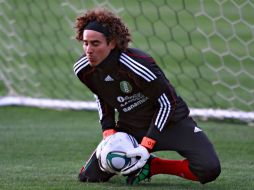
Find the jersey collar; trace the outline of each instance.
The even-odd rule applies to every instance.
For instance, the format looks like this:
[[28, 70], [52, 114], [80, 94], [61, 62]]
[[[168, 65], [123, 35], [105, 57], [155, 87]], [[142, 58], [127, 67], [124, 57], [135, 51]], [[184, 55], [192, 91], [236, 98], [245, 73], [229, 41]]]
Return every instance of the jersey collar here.
[[115, 49], [113, 50], [112, 50], [108, 56], [108, 57], [105, 58], [102, 63], [100, 63], [97, 67], [96, 65], [96, 69], [101, 71], [105, 73], [110, 73], [114, 71], [116, 71], [117, 68], [119, 63], [118, 62], [118, 61], [120, 54], [119, 50]]

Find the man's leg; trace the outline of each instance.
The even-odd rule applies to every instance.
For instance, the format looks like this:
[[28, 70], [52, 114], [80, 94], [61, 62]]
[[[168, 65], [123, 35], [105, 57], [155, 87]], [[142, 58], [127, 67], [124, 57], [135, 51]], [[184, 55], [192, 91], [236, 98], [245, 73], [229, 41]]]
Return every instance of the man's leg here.
[[158, 146], [157, 149], [160, 150], [167, 149], [176, 151], [186, 159], [182, 160], [166, 160], [158, 159], [151, 162], [151, 173], [155, 175], [156, 173], [160, 173], [160, 170], [165, 172], [164, 167], [168, 169], [167, 172], [170, 174], [177, 175], [187, 179], [193, 180], [197, 180], [204, 184], [205, 183], [215, 180], [219, 175], [221, 170], [220, 167], [220, 163], [212, 144], [202, 130], [198, 127], [196, 123], [193, 119], [189, 117], [184, 120], [174, 124], [174, 126], [170, 126], [166, 130], [161, 141], [157, 142]]
[[112, 174], [105, 172], [103, 172], [100, 168], [98, 163], [98, 159], [96, 157], [96, 151], [94, 151], [89, 159], [86, 163], [82, 168], [80, 172], [78, 177], [81, 182], [104, 182], [108, 181], [111, 177], [115, 175], [116, 174]]
[[150, 169], [150, 176], [152, 176], [158, 174], [166, 174], [175, 175], [189, 180], [198, 181], [198, 177], [191, 171], [189, 166], [189, 162], [187, 159], [181, 160], [171, 160], [159, 158], [158, 157], [151, 160]]
[[189, 166], [189, 162], [187, 159], [183, 160], [172, 160], [164, 159], [157, 157], [155, 157], [151, 156], [148, 161], [145, 165], [140, 171], [135, 174], [130, 175], [127, 179], [127, 184], [136, 184], [143, 180], [151, 178], [153, 175], [162, 174], [166, 174], [175, 175], [186, 179], [195, 181], [199, 181], [198, 177], [190, 170]]
[[191, 118], [186, 118], [186, 119], [173, 125], [168, 127], [163, 133], [161, 137], [157, 142], [154, 148], [154, 151], [165, 150], [172, 150], [176, 151], [186, 159], [182, 160], [167, 160], [159, 158], [152, 158], [147, 165], [149, 166], [149, 170], [145, 164], [144, 170], [140, 172], [141, 176], [141, 180], [137, 180], [132, 177], [132, 180], [127, 180], [131, 184], [133, 180], [137, 182], [150, 177], [157, 174], [166, 174], [175, 175], [191, 180], [198, 181], [204, 184], [205, 183], [215, 180], [219, 176], [220, 172], [220, 163], [212, 145], [207, 137], [203, 132]]

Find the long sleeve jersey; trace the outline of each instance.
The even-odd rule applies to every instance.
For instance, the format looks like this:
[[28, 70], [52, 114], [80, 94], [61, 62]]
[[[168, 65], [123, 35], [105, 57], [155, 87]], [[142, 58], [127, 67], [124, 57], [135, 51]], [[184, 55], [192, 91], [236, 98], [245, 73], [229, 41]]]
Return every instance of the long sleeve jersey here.
[[186, 104], [181, 97], [177, 95], [173, 87], [165, 76], [163, 72], [157, 65], [152, 57], [138, 49], [129, 48], [124, 52], [120, 52], [114, 49], [105, 60], [96, 67], [91, 67], [87, 58], [85, 55], [81, 56], [74, 65], [74, 71], [82, 83], [84, 83], [95, 95], [97, 100], [100, 119], [103, 131], [107, 129], [113, 129], [116, 127], [115, 116], [115, 109], [118, 113], [118, 126], [130, 126], [133, 130], [140, 128], [147, 130], [146, 136], [155, 140], [157, 140], [165, 127], [169, 126], [170, 121], [177, 121], [189, 115], [189, 110]]

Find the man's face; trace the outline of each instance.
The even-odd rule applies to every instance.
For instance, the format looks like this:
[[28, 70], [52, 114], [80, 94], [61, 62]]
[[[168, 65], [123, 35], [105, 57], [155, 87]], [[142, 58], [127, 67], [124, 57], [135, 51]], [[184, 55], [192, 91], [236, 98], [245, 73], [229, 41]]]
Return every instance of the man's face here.
[[107, 42], [105, 37], [102, 33], [92, 30], [84, 30], [83, 35], [83, 48], [86, 55], [89, 61], [90, 66], [94, 67], [101, 63], [109, 54], [111, 51], [111, 50], [115, 48], [115, 43], [112, 41], [108, 43]]

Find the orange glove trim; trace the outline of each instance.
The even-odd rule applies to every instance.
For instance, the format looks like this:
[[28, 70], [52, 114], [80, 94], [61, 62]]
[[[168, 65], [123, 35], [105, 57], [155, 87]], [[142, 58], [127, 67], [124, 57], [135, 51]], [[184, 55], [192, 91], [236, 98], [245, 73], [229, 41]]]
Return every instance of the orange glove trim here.
[[141, 140], [141, 145], [151, 150], [152, 150], [156, 142], [156, 141], [152, 139], [147, 137], [143, 137], [142, 142]]
[[114, 134], [115, 133], [117, 132], [113, 129], [109, 129], [104, 131], [103, 132], [103, 139], [104, 139], [109, 136]]

